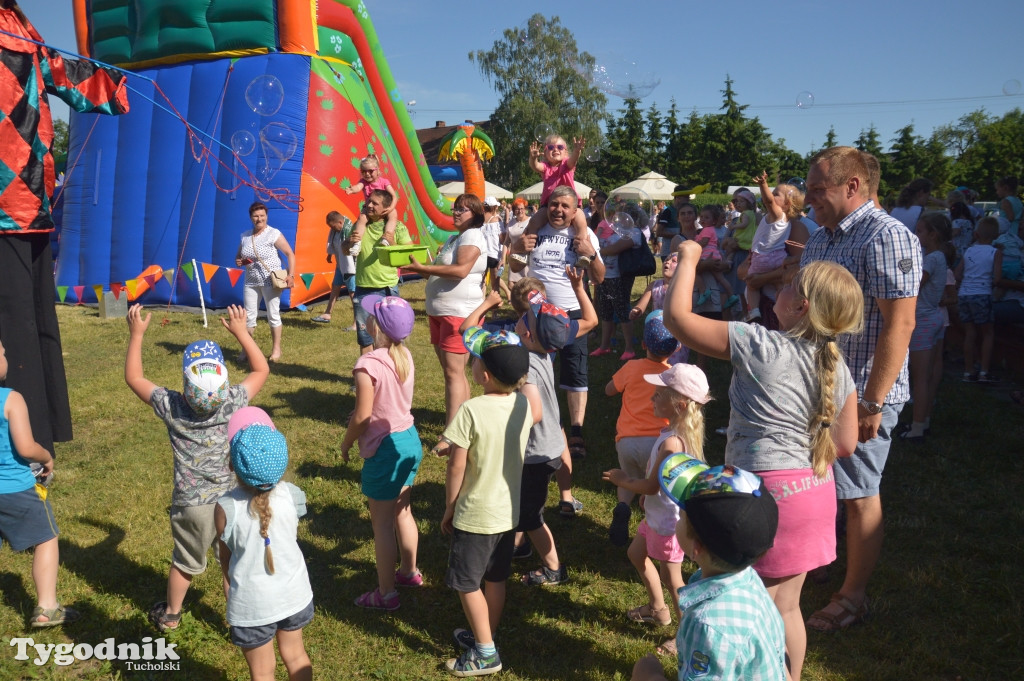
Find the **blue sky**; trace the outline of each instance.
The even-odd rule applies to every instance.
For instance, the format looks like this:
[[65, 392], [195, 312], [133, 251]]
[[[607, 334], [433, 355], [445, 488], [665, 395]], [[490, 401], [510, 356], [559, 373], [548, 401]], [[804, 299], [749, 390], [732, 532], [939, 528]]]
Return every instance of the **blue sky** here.
[[[467, 58], [469, 51], [488, 48], [504, 29], [523, 25], [534, 12], [558, 16], [575, 34], [578, 46], [601, 58], [610, 53], [624, 54], [662, 81], [642, 105], [667, 109], [672, 96], [685, 116], [694, 107], [702, 113], [718, 110], [727, 72], [739, 99], [776, 137], [801, 154], [821, 145], [830, 125], [834, 125], [840, 143], [852, 143], [861, 130], [874, 123], [886, 145], [899, 128], [911, 121], [921, 136], [980, 107], [997, 116], [1024, 103], [1024, 1], [1006, 0], [908, 2], [904, 0], [848, 2], [793, 0], [782, 3], [693, 3], [668, 0], [610, 2], [590, 0], [437, 3], [426, 0], [366, 0], [391, 70], [405, 99], [416, 101], [414, 120], [417, 127], [430, 127], [437, 120], [485, 119], [498, 103], [494, 91]], [[22, 7], [48, 43], [74, 51], [75, 43], [70, 0], [23, 0]], [[804, 91], [813, 94], [814, 105], [800, 109], [796, 101]], [[623, 100], [610, 96], [609, 109], [618, 109]]]

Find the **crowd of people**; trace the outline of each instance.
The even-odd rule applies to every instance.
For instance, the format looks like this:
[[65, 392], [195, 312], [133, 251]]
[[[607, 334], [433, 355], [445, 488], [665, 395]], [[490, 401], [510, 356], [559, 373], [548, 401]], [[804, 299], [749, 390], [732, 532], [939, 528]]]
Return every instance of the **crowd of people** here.
[[[377, 583], [353, 602], [356, 607], [393, 612], [401, 606], [400, 588], [420, 588], [426, 579], [417, 562], [419, 534], [410, 503], [425, 446], [448, 460], [441, 531], [452, 537], [445, 584], [457, 594], [468, 625], [452, 632], [460, 653], [444, 665], [456, 677], [487, 675], [503, 669], [497, 642], [512, 560], [534, 556], [539, 564], [521, 577], [526, 586], [551, 586], [572, 578], [544, 514], [551, 480], [557, 481], [559, 514], [572, 518], [584, 508], [572, 493], [572, 465], [587, 455], [584, 427], [590, 384], [588, 358], [610, 354], [613, 335], [623, 333], [622, 363], [603, 393], [622, 397], [614, 444], [619, 465], [601, 474], [617, 502], [607, 523], [609, 539], [638, 571], [648, 600], [624, 614], [634, 622], [677, 628], [654, 652], [678, 659], [679, 677], [800, 679], [806, 654], [807, 628], [834, 633], [862, 621], [869, 613], [868, 588], [884, 544], [880, 484], [893, 437], [920, 443], [927, 435], [942, 364], [942, 340], [948, 323], [963, 324], [966, 381], [990, 382], [994, 322], [1024, 320], [1019, 236], [1022, 208], [1013, 178], [1001, 179], [998, 215], [977, 216], [963, 187], [940, 201], [927, 182], [910, 183], [890, 214], [878, 205], [878, 165], [873, 156], [849, 147], [826, 148], [811, 159], [806, 180], [769, 185], [765, 172], [755, 176], [764, 210], [749, 189], [739, 189], [728, 205], [695, 206], [682, 185], [670, 205], [627, 232], [608, 223], [603, 192], [594, 191], [584, 212], [572, 184], [572, 170], [586, 142], [551, 137], [531, 155], [546, 183], [536, 225], [519, 200], [503, 215], [498, 202], [464, 194], [453, 203], [454, 232], [429, 264], [414, 260], [402, 270], [425, 277], [426, 322], [444, 381], [445, 425], [439, 443], [422, 443], [412, 415], [416, 367], [407, 343], [418, 316], [398, 291], [399, 271], [380, 258], [382, 247], [411, 242], [407, 227], [393, 219], [393, 188], [382, 187], [372, 159], [361, 168], [365, 203], [357, 225], [331, 212], [327, 258], [338, 266], [324, 323], [343, 289], [351, 296], [360, 357], [353, 368], [356, 401], [340, 446], [345, 461], [357, 446], [374, 539]], [[270, 375], [270, 365], [253, 338], [258, 300], [265, 301], [273, 343], [269, 361], [282, 357], [279, 292], [294, 282], [294, 256], [283, 236], [267, 224], [266, 206], [255, 202], [248, 211], [254, 228], [242, 234], [236, 264], [246, 267], [245, 307], [230, 306], [223, 324], [238, 342], [250, 373], [232, 385], [221, 347], [209, 340], [194, 341], [184, 351], [182, 391], [156, 385], [145, 377], [141, 351], [150, 316], [132, 306], [124, 380], [166, 425], [174, 457], [174, 490], [170, 520], [173, 552], [165, 599], [153, 606], [148, 618], [161, 633], [177, 629], [191, 579], [206, 569], [208, 548], [219, 550], [232, 641], [242, 649], [253, 678], [273, 677], [275, 640], [291, 679], [313, 677], [301, 630], [313, 619], [315, 598], [295, 534], [306, 500], [298, 487], [280, 481], [288, 462], [287, 441], [266, 414], [250, 405]], [[30, 624], [39, 627], [71, 622], [78, 614], [56, 601], [56, 530], [49, 502], [28, 490], [52, 471], [52, 456], [31, 437], [24, 401], [5, 388], [3, 422], [14, 446], [0, 456], [0, 493], [32, 519], [16, 532], [0, 527], [15, 549], [37, 547], [39, 605]], [[713, 397], [703, 367], [714, 358], [732, 364], [723, 466], [706, 464], [703, 406]], [[799, 606], [805, 578], [837, 558], [836, 514], [846, 516], [846, 566], [840, 589], [805, 621]], [[620, 257], [653, 241], [662, 273], [633, 301], [634, 278], [623, 273]], [[662, 662], [653, 654], [636, 661], [633, 679], [662, 679]], [[913, 418], [899, 427], [899, 414], [913, 393]], [[701, 568], [685, 582], [681, 567], [686, 557]], [[515, 314], [508, 320], [493, 315], [505, 299]], [[642, 325], [642, 348], [633, 346], [633, 324]], [[636, 499], [644, 516], [630, 536]], [[565, 392], [568, 415], [564, 426], [557, 392]], [[484, 394], [472, 398], [469, 376]], [[593, 351], [587, 340], [601, 329]]]

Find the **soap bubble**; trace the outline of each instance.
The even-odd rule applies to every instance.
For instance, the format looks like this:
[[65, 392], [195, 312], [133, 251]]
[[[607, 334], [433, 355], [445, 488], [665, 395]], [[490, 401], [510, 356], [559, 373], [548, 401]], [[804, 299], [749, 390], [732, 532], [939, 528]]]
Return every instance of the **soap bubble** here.
[[786, 183], [797, 188], [802, 192], [806, 193], [806, 184], [804, 179], [799, 177], [794, 177], [787, 180]]
[[643, 229], [649, 227], [654, 211], [654, 202], [646, 192], [636, 189], [624, 189], [610, 193], [604, 207], [606, 221], [622, 236], [628, 236], [634, 228]]
[[230, 139], [232, 151], [239, 156], [246, 156], [251, 154], [255, 149], [255, 137], [248, 130], [237, 130], [232, 135]]
[[1002, 87], [1002, 91], [1004, 95], [1011, 96], [1019, 94], [1021, 91], [1021, 82], [1016, 79], [1010, 79], [1005, 82]]
[[589, 66], [575, 59], [569, 59], [570, 66], [589, 83], [603, 92], [626, 99], [642, 99], [651, 94], [661, 81], [660, 77], [650, 71], [644, 69], [631, 59], [613, 52], [594, 57], [593, 65]]
[[552, 126], [543, 123], [538, 125], [534, 129], [534, 137], [537, 142], [542, 143], [546, 141], [549, 136], [556, 134]]
[[601, 144], [587, 147], [584, 154], [586, 160], [591, 163], [595, 163], [600, 161], [605, 150]]
[[272, 75], [264, 75], [254, 78], [246, 88], [245, 96], [248, 106], [256, 113], [262, 116], [272, 116], [280, 110], [284, 100], [284, 89], [279, 79]]
[[261, 174], [264, 180], [270, 180], [295, 153], [298, 148], [299, 143], [297, 135], [285, 124], [278, 122], [273, 122], [264, 127], [260, 132], [261, 147], [263, 154], [263, 163], [261, 167]]
[[814, 95], [808, 91], [801, 91], [796, 98], [796, 108], [807, 109], [814, 105]]

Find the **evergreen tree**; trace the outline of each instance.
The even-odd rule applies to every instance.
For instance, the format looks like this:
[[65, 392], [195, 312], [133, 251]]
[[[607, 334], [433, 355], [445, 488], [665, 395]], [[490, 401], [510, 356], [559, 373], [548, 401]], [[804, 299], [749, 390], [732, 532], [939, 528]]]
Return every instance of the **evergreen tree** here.
[[825, 139], [824, 148], [830, 148], [838, 145], [837, 139], [837, 135], [834, 128], [834, 125], [830, 125], [830, 127]]
[[647, 168], [664, 174], [665, 162], [665, 141], [662, 116], [653, 102], [646, 114], [646, 136], [644, 152], [644, 158]]

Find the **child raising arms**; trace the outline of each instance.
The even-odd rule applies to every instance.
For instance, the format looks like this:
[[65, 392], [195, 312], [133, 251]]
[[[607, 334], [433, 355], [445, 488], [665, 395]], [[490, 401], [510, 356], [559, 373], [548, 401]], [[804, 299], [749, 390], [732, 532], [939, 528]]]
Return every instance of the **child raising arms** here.
[[[703, 371], [691, 364], [678, 364], [659, 374], [646, 375], [644, 379], [657, 387], [651, 400], [655, 416], [669, 420], [670, 425], [662, 431], [651, 450], [644, 478], [633, 477], [620, 469], [607, 470], [601, 475], [603, 479], [638, 494], [643, 494], [646, 517], [639, 525], [636, 536], [626, 552], [639, 573], [648, 593], [648, 603], [628, 611], [627, 616], [632, 621], [668, 626], [672, 619], [663, 595], [662, 582], [674, 596], [684, 585], [681, 570], [683, 555], [675, 531], [679, 518], [679, 507], [660, 490], [659, 479], [662, 463], [671, 453], [684, 452], [703, 462], [704, 421], [703, 407], [710, 399], [708, 381]], [[675, 639], [668, 639], [659, 648], [659, 653], [675, 655]], [[672, 605], [678, 621], [681, 614], [673, 596]], [[660, 571], [652, 564], [651, 559], [661, 561]]]
[[[397, 224], [397, 194], [390, 180], [380, 176], [379, 161], [375, 154], [369, 154], [360, 162], [360, 172], [361, 180], [355, 184], [345, 189], [346, 194], [352, 194], [362, 191], [365, 201], [373, 191], [380, 190], [388, 192], [392, 198], [390, 206], [385, 213], [386, 223], [381, 245], [388, 246], [395, 244], [395, 232]], [[359, 240], [364, 234], [368, 221], [366, 214], [362, 211], [352, 231], [352, 235], [357, 238], [350, 248], [348, 253], [353, 257], [358, 256], [361, 248]]]
[[217, 539], [214, 515], [217, 500], [231, 489], [233, 483], [229, 468], [228, 420], [258, 394], [269, 375], [269, 365], [246, 328], [246, 314], [243, 306], [228, 306], [229, 319], [221, 318], [222, 323], [238, 341], [250, 363], [251, 371], [240, 384], [230, 385], [220, 345], [210, 340], [195, 341], [186, 347], [182, 363], [184, 385], [182, 393], [158, 386], [145, 377], [142, 360], [142, 342], [151, 319], [151, 312], [142, 317], [142, 305], [136, 304], [129, 309], [127, 319], [130, 334], [125, 363], [125, 380], [130, 388], [166, 425], [174, 458], [174, 484], [170, 515], [171, 533], [174, 545], [165, 601], [154, 605], [149, 614], [149, 621], [161, 632], [178, 628], [185, 596], [194, 575], [205, 572], [208, 550]]
[[[748, 275], [756, 275], [772, 271], [782, 266], [787, 256], [785, 241], [789, 238], [791, 221], [800, 219], [804, 203], [804, 193], [794, 186], [787, 184], [780, 184], [769, 194], [766, 171], [754, 179], [759, 186], [765, 209], [765, 215], [757, 226], [750, 251], [750, 259]], [[747, 285], [744, 290], [749, 312], [746, 321], [751, 321], [760, 318], [760, 289]]]
[[[807, 571], [835, 560], [835, 533], [836, 493], [832, 465], [838, 456], [849, 456], [857, 444], [857, 396], [853, 379], [841, 355], [839, 337], [860, 331], [863, 324], [863, 296], [860, 285], [844, 267], [824, 260], [803, 266], [791, 283], [780, 290], [774, 308], [782, 332], [770, 331], [759, 325], [714, 321], [692, 312], [692, 284], [700, 248], [687, 242], [679, 246], [680, 266], [666, 302], [665, 325], [676, 337], [700, 353], [733, 362], [733, 375], [729, 390], [730, 412], [725, 463], [758, 474], [778, 504], [778, 530], [772, 548], [754, 564], [785, 624], [785, 638], [793, 679], [799, 680], [806, 649], [806, 634], [798, 600]], [[811, 616], [808, 626], [835, 631], [866, 616], [866, 604], [856, 605], [839, 595], [828, 609]]]
[[[566, 142], [560, 135], [551, 134], [546, 138], [543, 147], [535, 142], [530, 147], [530, 167], [542, 176], [543, 184], [540, 206], [530, 220], [523, 235], [535, 235], [547, 222], [547, 212], [546, 205], [551, 193], [555, 187], [563, 185], [575, 189], [574, 175], [576, 166], [587, 141], [582, 138], [575, 138], [571, 155]], [[586, 216], [583, 211], [578, 210], [573, 219], [572, 226], [578, 234], [587, 232]], [[590, 263], [579, 261], [576, 266], [585, 269]]]
[[286, 440], [264, 411], [253, 406], [237, 410], [229, 421], [230, 463], [239, 484], [216, 502], [215, 523], [219, 539], [221, 568], [230, 585], [227, 601], [227, 615], [231, 641], [242, 649], [253, 680], [273, 679], [277, 662], [273, 646], [276, 638], [290, 681], [312, 681], [312, 666], [304, 647], [302, 629], [312, 621], [314, 614], [313, 596], [303, 555], [296, 541], [298, 519], [306, 513], [304, 493], [292, 484], [280, 482], [289, 462]]
[[[349, 421], [341, 447], [343, 458], [348, 463], [350, 447], [358, 440], [360, 455], [364, 460], [361, 476], [361, 490], [368, 498], [374, 541], [378, 587], [357, 597], [354, 604], [364, 608], [393, 611], [400, 607], [396, 586], [420, 587], [424, 581], [417, 567], [418, 530], [411, 509], [411, 490], [422, 456], [422, 446], [411, 412], [415, 371], [412, 355], [403, 342], [413, 331], [414, 312], [405, 299], [393, 296], [368, 295], [360, 302], [368, 316], [367, 331], [373, 339], [373, 351], [361, 356], [354, 366], [353, 373], [356, 391], [356, 407]], [[399, 568], [395, 571], [395, 562], [400, 558]]]

